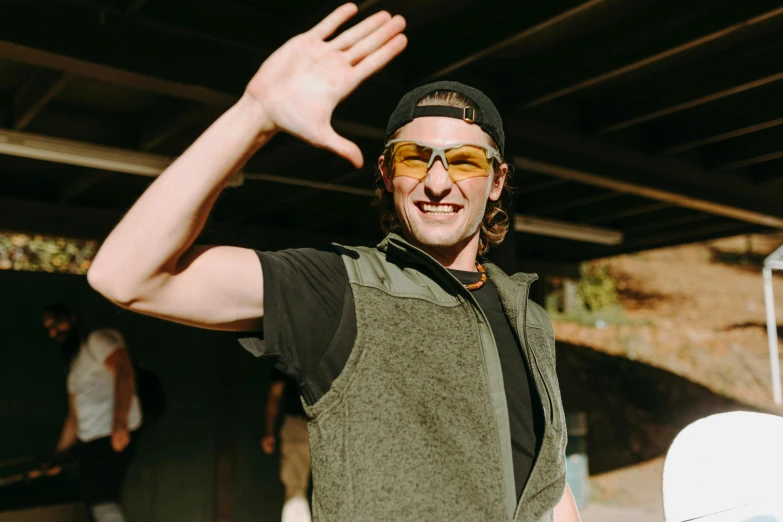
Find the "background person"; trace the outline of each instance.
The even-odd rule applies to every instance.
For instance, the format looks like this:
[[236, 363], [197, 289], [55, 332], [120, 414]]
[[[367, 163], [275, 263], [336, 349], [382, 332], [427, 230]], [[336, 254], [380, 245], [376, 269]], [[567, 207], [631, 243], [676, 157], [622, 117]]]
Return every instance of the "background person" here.
[[280, 478], [285, 488], [285, 501], [282, 513], [282, 522], [309, 522], [311, 518], [308, 497], [311, 466], [307, 421], [296, 383], [278, 373], [269, 388], [265, 416], [265, 434], [261, 441], [262, 450], [268, 455], [273, 454], [277, 445], [276, 424], [282, 403], [283, 420], [279, 435], [280, 445]]
[[121, 502], [122, 485], [134, 452], [138, 431], [142, 424], [142, 412], [135, 391], [133, 367], [122, 336], [116, 329], [99, 329], [82, 336], [77, 315], [62, 304], [52, 304], [44, 310], [42, 318], [43, 326], [49, 337], [59, 344], [67, 373], [69, 408], [57, 447], [57, 451], [66, 451], [75, 446], [75, 452], [79, 461], [83, 498], [90, 516], [97, 522], [121, 522], [125, 520]]

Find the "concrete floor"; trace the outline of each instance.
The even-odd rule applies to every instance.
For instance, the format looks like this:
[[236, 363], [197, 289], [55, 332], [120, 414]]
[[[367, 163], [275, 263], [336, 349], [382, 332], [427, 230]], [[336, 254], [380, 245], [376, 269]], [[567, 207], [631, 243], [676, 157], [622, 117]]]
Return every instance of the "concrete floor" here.
[[655, 512], [642, 509], [636, 509], [597, 504], [590, 504], [579, 513], [583, 522], [661, 522], [664, 520], [662, 512]]

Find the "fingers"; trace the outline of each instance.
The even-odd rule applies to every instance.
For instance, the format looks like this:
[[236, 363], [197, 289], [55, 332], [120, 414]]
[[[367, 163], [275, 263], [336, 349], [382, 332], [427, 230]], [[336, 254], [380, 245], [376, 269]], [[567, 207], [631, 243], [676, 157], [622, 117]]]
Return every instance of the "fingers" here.
[[370, 34], [363, 38], [344, 52], [352, 64], [355, 64], [382, 47], [398, 35], [405, 29], [406, 21], [402, 16], [398, 15], [390, 19], [385, 23]]
[[391, 19], [391, 15], [385, 11], [381, 11], [367, 18], [355, 26], [347, 30], [331, 41], [332, 46], [339, 50], [344, 50], [349, 48], [381, 27]]
[[325, 140], [323, 146], [349, 161], [358, 169], [363, 166], [363, 156], [361, 151], [356, 144], [339, 135], [330, 127], [327, 132], [327, 135]]
[[323, 40], [327, 38], [332, 34], [344, 23], [352, 17], [358, 12], [358, 8], [354, 3], [349, 3], [341, 6], [334, 11], [309, 31], [312, 34]]
[[363, 59], [354, 67], [355, 79], [357, 85], [383, 68], [393, 59], [403, 51], [407, 45], [407, 37], [402, 34], [398, 34], [377, 50]]

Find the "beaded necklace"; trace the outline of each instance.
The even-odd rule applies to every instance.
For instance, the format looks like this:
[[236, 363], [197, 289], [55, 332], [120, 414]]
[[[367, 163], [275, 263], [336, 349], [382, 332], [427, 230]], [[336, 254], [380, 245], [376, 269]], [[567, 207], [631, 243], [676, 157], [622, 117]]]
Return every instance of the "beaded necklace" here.
[[483, 287], [487, 280], [486, 269], [476, 260], [476, 266], [477, 270], [481, 275], [480, 280], [474, 283], [468, 284], [462, 284], [467, 290], [472, 291], [477, 290]]

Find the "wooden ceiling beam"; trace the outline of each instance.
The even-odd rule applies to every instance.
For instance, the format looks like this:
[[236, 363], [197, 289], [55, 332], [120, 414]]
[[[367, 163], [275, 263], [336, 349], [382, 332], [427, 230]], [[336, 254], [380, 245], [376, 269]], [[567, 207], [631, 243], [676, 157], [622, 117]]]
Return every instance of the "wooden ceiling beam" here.
[[783, 7], [777, 6], [773, 9], [768, 9], [754, 15], [747, 19], [736, 22], [717, 30], [682, 43], [614, 69], [578, 82], [541, 95], [523, 104], [524, 107], [532, 107], [546, 103], [607, 82], [629, 74], [635, 73], [643, 69], [714, 43], [719, 40], [732, 36], [741, 31], [747, 31], [753, 27], [783, 15]]
[[664, 209], [671, 208], [672, 204], [664, 202], [649, 202], [645, 204], [641, 204], [637, 203], [619, 208], [609, 209], [603, 208], [601, 212], [588, 215], [580, 215], [575, 218], [579, 221], [591, 224], [602, 224], [630, 217], [637, 216], [659, 211]]
[[603, 4], [610, 3], [606, 0], [588, 0], [553, 16], [540, 21], [480, 50], [444, 66], [422, 78], [420, 83], [431, 82], [451, 74], [471, 64], [496, 54], [508, 48], [516, 46], [525, 41], [552, 30], [558, 26], [564, 25], [588, 14], [593, 9]]
[[52, 101], [68, 83], [72, 77], [67, 73], [43, 69], [39, 69], [34, 72], [27, 81], [17, 90], [12, 99], [10, 109], [11, 118], [10, 127], [19, 130], [26, 128], [45, 107], [48, 103]]
[[624, 92], [624, 97], [619, 97], [613, 93], [591, 100], [583, 105], [584, 128], [590, 133], [604, 134], [623, 130], [704, 106], [739, 95], [750, 96], [753, 91], [765, 88], [771, 89], [783, 79], [783, 69], [779, 58], [783, 49], [783, 39], [775, 39], [764, 45], [746, 46], [730, 50], [721, 55], [719, 61], [708, 61], [703, 64], [687, 64], [668, 70], [650, 81], [630, 86]]
[[711, 145], [703, 151], [704, 160], [710, 170], [718, 172], [723, 172], [735, 170], [772, 161], [783, 158], [783, 127], [777, 127], [758, 134], [742, 136], [728, 142]]
[[642, 152], [613, 145], [601, 139], [555, 129], [511, 117], [507, 119], [507, 150], [527, 150], [529, 155], [513, 157], [513, 162], [517, 169], [535, 172], [655, 200], [714, 213], [748, 211], [756, 219], [762, 219], [761, 214], [773, 217], [775, 223], [783, 215], [778, 194], [762, 190], [752, 182], [727, 174], [707, 171], [674, 158], [652, 157]]
[[659, 140], [652, 152], [657, 155], [671, 155], [771, 129], [783, 125], [783, 105], [775, 100], [772, 105], [765, 99], [764, 103], [752, 104], [740, 96], [741, 100], [726, 107], [722, 106], [716, 111], [702, 111], [698, 114], [685, 115], [666, 127], [666, 132], [655, 137]]
[[599, 190], [592, 193], [585, 189], [590, 187], [583, 187], [584, 194], [580, 196], [568, 197], [561, 195], [557, 201], [541, 202], [536, 201], [535, 205], [530, 207], [530, 212], [547, 216], [555, 215], [562, 212], [576, 209], [593, 204], [606, 202], [623, 196], [625, 194], [617, 192], [604, 190]]
[[758, 211], [712, 201], [642, 185], [611, 178], [597, 174], [517, 156], [513, 160], [515, 165], [519, 167], [586, 184], [635, 195], [713, 214], [720, 215], [747, 222], [776, 228], [783, 229], [783, 212], [779, 212], [780, 215], [766, 214]]

